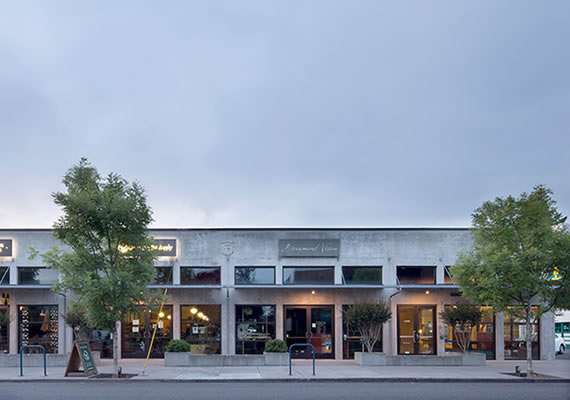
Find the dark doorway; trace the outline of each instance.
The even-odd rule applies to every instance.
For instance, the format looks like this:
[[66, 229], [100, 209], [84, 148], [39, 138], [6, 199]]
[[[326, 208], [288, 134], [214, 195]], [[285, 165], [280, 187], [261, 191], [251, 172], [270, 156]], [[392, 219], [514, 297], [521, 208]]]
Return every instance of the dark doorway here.
[[[284, 326], [286, 343], [288, 347], [293, 344], [302, 343], [308, 343], [314, 346], [317, 358], [334, 358], [334, 306], [285, 306], [285, 321]], [[304, 348], [295, 348], [293, 352], [292, 356], [296, 358], [309, 358], [313, 356], [309, 347]]]

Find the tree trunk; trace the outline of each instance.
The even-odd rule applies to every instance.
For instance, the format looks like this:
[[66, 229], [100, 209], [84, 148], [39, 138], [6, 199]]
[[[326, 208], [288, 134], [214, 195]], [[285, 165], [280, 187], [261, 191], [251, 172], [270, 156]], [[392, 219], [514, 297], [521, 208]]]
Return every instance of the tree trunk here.
[[529, 301], [526, 308], [526, 339], [525, 337], [526, 345], [526, 349], [527, 371], [527, 378], [532, 378], [534, 375], [532, 361], [532, 343], [531, 320], [531, 306]]
[[116, 378], [119, 376], [119, 343], [120, 321], [116, 321], [113, 333], [113, 377]]

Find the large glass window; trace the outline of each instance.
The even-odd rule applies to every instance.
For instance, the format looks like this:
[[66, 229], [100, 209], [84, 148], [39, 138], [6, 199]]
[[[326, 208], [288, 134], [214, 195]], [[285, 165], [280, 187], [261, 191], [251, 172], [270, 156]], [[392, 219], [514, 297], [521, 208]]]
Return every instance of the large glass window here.
[[397, 266], [397, 277], [401, 285], [414, 284], [427, 285], [436, 284], [436, 267], [408, 266]]
[[57, 280], [57, 270], [51, 269], [44, 267], [18, 267], [18, 283], [21, 285], [50, 285]]
[[235, 285], [271, 285], [275, 284], [275, 267], [243, 267], [235, 267]]
[[191, 354], [221, 354], [221, 305], [185, 305], [181, 307], [181, 338], [191, 344]]
[[173, 269], [170, 265], [166, 267], [156, 267], [156, 274], [155, 281], [152, 283], [159, 285], [171, 285], [173, 282], [172, 273]]
[[[492, 307], [484, 306], [479, 308], [482, 312], [482, 319], [480, 324], [474, 329], [472, 331], [470, 347], [469, 351], [481, 352], [486, 354], [486, 359], [491, 360], [495, 359], [495, 324], [494, 315], [492, 312]], [[445, 349], [448, 352], [460, 351], [455, 340], [453, 327], [446, 325], [444, 332]], [[446, 308], [453, 306], [446, 305]]]
[[220, 267], [180, 267], [181, 280], [181, 284], [188, 285], [219, 285], [221, 282]]
[[[506, 360], [519, 359], [526, 359], [526, 324], [523, 312], [519, 307], [513, 307], [509, 309], [509, 311], [504, 313], [504, 351]], [[531, 324], [532, 342], [532, 359], [539, 359], [539, 321], [537, 320]], [[537, 311], [536, 307], [532, 307], [532, 312], [535, 316]]]
[[334, 267], [283, 267], [283, 284], [298, 284], [317, 285], [334, 284]]
[[0, 306], [0, 353], [8, 353], [9, 349], [8, 340], [9, 328], [10, 318], [9, 307], [5, 306]]
[[10, 283], [10, 268], [8, 267], [0, 267], [0, 285], [9, 285]]
[[[354, 352], [363, 352], [367, 351], [365, 344], [359, 330], [357, 328], [348, 326], [348, 324], [343, 320], [343, 359], [354, 359]], [[380, 338], [375, 344], [373, 350], [375, 352], [382, 352], [382, 333]], [[342, 305], [343, 312], [348, 309], [349, 305]]]
[[378, 267], [368, 266], [364, 267], [348, 266], [342, 266], [343, 279], [343, 283], [347, 285], [382, 285], [382, 267]]
[[263, 354], [264, 348], [267, 341], [275, 338], [275, 306], [269, 305], [236, 305], [236, 354]]
[[41, 345], [45, 347], [47, 353], [58, 353], [58, 305], [38, 305], [26, 306], [20, 305], [18, 318], [19, 326], [19, 343], [18, 348], [24, 345]]

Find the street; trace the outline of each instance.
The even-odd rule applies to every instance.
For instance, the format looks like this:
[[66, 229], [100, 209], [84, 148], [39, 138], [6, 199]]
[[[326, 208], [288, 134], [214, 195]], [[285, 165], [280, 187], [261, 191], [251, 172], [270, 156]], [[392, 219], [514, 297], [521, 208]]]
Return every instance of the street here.
[[208, 399], [233, 400], [248, 399], [293, 399], [297, 400], [312, 399], [371, 399], [428, 400], [459, 399], [463, 400], [476, 399], [493, 399], [502, 400], [506, 398], [552, 400], [568, 400], [570, 396], [570, 384], [566, 383], [442, 383], [381, 383], [345, 382], [327, 383], [319, 382], [287, 383], [233, 383], [145, 382], [138, 381], [118, 382], [114, 381], [53, 382], [8, 382], [0, 383], [0, 399], [5, 400], [55, 399], [60, 400], [110, 400], [114, 399], [129, 400], [145, 400]]

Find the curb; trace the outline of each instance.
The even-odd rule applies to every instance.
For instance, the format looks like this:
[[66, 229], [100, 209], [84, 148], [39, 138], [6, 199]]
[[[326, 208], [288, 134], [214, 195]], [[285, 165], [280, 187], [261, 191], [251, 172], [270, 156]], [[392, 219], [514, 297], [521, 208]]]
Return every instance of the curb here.
[[8, 382], [13, 383], [19, 382], [26, 383], [38, 382], [47, 383], [77, 382], [81, 383], [90, 382], [94, 382], [107, 383], [111, 382], [134, 383], [138, 384], [143, 382], [160, 383], [272, 383], [329, 383], [333, 382], [348, 383], [354, 382], [371, 383], [478, 383], [570, 383], [570, 379], [560, 378], [533, 378], [529, 379], [523, 378], [425, 378], [403, 377], [397, 377], [393, 378], [284, 378], [254, 379], [250, 378], [240, 379], [231, 378], [227, 379], [153, 379], [155, 378], [143, 379], [107, 378], [66, 378], [44, 379], [39, 378], [21, 379], [0, 379], [0, 383]]

